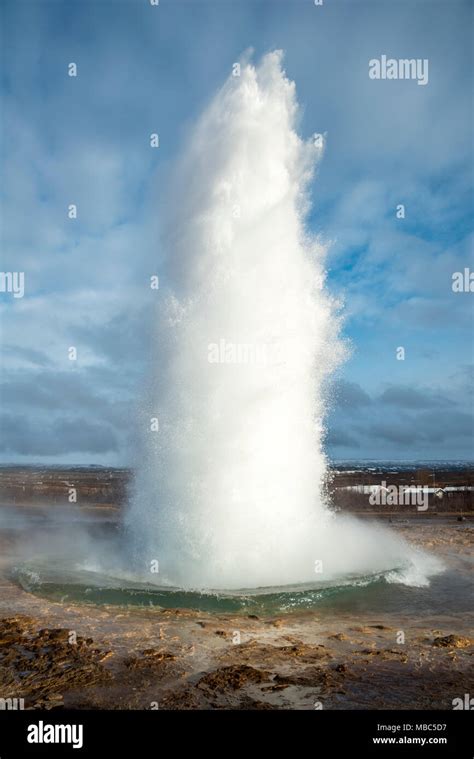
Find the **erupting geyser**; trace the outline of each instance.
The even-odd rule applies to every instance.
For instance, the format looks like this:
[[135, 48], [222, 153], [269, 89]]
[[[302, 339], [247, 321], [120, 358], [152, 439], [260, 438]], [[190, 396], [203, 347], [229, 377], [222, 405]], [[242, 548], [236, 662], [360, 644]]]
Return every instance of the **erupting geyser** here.
[[[239, 77], [230, 77], [196, 125], [176, 172], [164, 237], [168, 260], [157, 321], [153, 388], [144, 417], [159, 419], [159, 431], [149, 431], [126, 522], [133, 554], [148, 580], [190, 588], [249, 588], [295, 584], [402, 567], [419, 577], [410, 548], [385, 531], [333, 516], [322, 493], [327, 463], [322, 449], [325, 383], [343, 357], [335, 307], [324, 286], [324, 248], [305, 231], [306, 191], [322, 146], [318, 140], [302, 141], [295, 129], [298, 111], [294, 84], [285, 77], [279, 51], [266, 55], [258, 67], [243, 63]], [[151, 561], [158, 560], [160, 571], [156, 576], [147, 571]]]

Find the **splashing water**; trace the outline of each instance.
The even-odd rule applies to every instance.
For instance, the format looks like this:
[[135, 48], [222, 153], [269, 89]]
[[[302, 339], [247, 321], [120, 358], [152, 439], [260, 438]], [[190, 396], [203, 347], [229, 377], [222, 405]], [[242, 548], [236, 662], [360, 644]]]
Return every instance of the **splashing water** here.
[[[294, 83], [285, 78], [279, 52], [266, 55], [258, 67], [243, 62], [240, 76], [230, 78], [201, 117], [176, 168], [165, 237], [167, 249], [167, 295], [162, 295], [157, 322], [155, 379], [146, 418], [158, 417], [159, 431], [150, 430], [125, 523], [133, 553], [148, 580], [191, 588], [244, 588], [283, 585], [394, 569], [406, 571], [420, 583], [426, 582], [425, 572], [412, 570], [422, 561], [409, 547], [384, 530], [334, 516], [323, 497], [326, 460], [322, 449], [325, 383], [345, 354], [338, 333], [337, 307], [324, 288], [324, 248], [304, 230], [304, 217], [308, 209], [306, 192], [322, 148], [319, 141], [302, 141], [295, 129], [298, 112]], [[158, 560], [160, 575], [149, 575], [148, 564]]]

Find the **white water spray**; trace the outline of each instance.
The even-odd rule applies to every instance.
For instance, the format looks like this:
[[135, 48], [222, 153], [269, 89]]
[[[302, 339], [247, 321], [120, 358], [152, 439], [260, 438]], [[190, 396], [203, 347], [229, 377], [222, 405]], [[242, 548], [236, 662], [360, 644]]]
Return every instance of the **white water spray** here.
[[324, 286], [324, 248], [305, 232], [306, 191], [322, 147], [317, 141], [302, 142], [296, 131], [297, 107], [295, 88], [281, 69], [281, 53], [270, 53], [257, 68], [243, 63], [240, 77], [231, 77], [198, 121], [176, 173], [166, 231], [168, 296], [163, 295], [158, 318], [153, 391], [146, 417], [158, 417], [159, 431], [150, 430], [127, 519], [127, 530], [145, 575], [150, 561], [158, 560], [161, 572], [151, 579], [188, 588], [237, 588], [285, 585], [390, 569], [409, 563], [409, 548], [384, 531], [333, 517], [322, 494], [327, 462], [322, 449], [325, 382], [343, 358], [336, 309]]

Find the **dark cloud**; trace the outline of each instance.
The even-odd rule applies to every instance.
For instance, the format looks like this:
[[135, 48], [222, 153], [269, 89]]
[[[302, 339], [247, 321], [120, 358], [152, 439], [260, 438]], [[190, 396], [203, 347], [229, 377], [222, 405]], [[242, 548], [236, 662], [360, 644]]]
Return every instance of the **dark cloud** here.
[[367, 429], [367, 438], [373, 438], [377, 440], [382, 440], [389, 443], [394, 443], [398, 445], [412, 447], [417, 439], [416, 429], [410, 424], [401, 426], [395, 419], [391, 421], [381, 422], [371, 425]]
[[404, 458], [406, 454], [414, 458], [471, 458], [474, 454], [474, 414], [466, 401], [471, 399], [459, 389], [466, 389], [472, 367], [468, 365], [451, 377], [453, 383], [435, 392], [428, 389], [423, 390], [405, 385], [394, 385], [388, 388], [371, 405], [369, 414], [366, 406], [354, 407], [350, 414], [339, 408], [329, 416], [327, 442], [329, 448], [351, 447], [366, 452], [368, 457], [379, 458], [387, 457]]
[[355, 409], [368, 406], [372, 402], [370, 397], [366, 391], [357, 383], [340, 379], [335, 383], [332, 395], [335, 403], [335, 407], [345, 410]]
[[96, 382], [92, 385], [89, 371], [75, 368], [71, 361], [71, 367], [69, 371], [50, 370], [25, 372], [13, 372], [6, 374], [0, 385], [0, 398], [3, 404], [9, 407], [22, 406], [30, 411], [65, 412], [75, 414], [82, 412], [92, 414], [96, 416], [107, 417], [111, 412], [116, 401], [115, 383], [110, 380], [117, 375], [113, 372], [109, 374], [109, 383], [101, 385]]
[[93, 456], [118, 451], [118, 439], [114, 430], [108, 425], [88, 421], [80, 418], [59, 420], [51, 423], [28, 419], [23, 415], [3, 414], [0, 420], [3, 435], [0, 440], [0, 451], [5, 454], [36, 457], [47, 456], [62, 456], [69, 453], [86, 454]]
[[433, 441], [446, 442], [451, 444], [456, 441], [470, 439], [471, 443], [470, 448], [471, 455], [474, 455], [474, 419], [473, 415], [466, 412], [437, 409], [432, 412], [423, 412], [418, 415], [415, 420], [416, 425], [424, 439]]
[[130, 444], [133, 436], [135, 413], [135, 400], [128, 376], [128, 385], [123, 385], [123, 375], [108, 367], [96, 368], [92, 371], [77, 369], [71, 365], [70, 371], [38, 370], [8, 372], [0, 386], [0, 399], [4, 408], [10, 410], [2, 417], [2, 432], [0, 449], [4, 454], [35, 457], [52, 456], [64, 457], [70, 454], [88, 454], [92, 456], [124, 450]]
[[379, 421], [369, 426], [368, 431], [368, 436], [391, 443], [412, 448], [419, 444], [435, 448], [441, 443], [445, 446], [445, 450], [450, 449], [456, 450], [468, 440], [471, 440], [470, 451], [474, 454], [474, 420], [472, 415], [463, 412], [437, 409], [432, 411], [424, 411], [418, 414], [405, 414], [402, 419], [395, 417]]
[[439, 408], [445, 406], [453, 406], [454, 402], [450, 399], [440, 394], [436, 394], [429, 390], [421, 390], [405, 385], [395, 385], [386, 389], [378, 398], [382, 403], [406, 409]]
[[360, 444], [356, 438], [344, 430], [342, 429], [335, 429], [333, 428], [328, 431], [325, 440], [326, 445], [337, 448], [344, 447], [359, 449]]

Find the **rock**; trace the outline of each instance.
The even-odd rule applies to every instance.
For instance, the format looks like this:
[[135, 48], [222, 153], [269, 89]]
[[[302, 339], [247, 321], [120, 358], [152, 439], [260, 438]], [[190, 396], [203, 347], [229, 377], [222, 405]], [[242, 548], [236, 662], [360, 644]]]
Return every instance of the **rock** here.
[[202, 688], [206, 688], [223, 692], [229, 688], [235, 690], [241, 688], [250, 683], [258, 683], [270, 680], [270, 673], [266, 671], [256, 669], [247, 665], [232, 665], [218, 669], [203, 676], [197, 683], [197, 687]]
[[274, 684], [281, 684], [308, 687], [318, 687], [327, 686], [333, 678], [330, 672], [319, 667], [306, 667], [304, 670], [293, 674], [277, 674], [274, 679]]
[[272, 704], [250, 698], [251, 697], [244, 696], [237, 708], [240, 710], [276, 710], [279, 708]]
[[333, 639], [341, 641], [344, 641], [349, 640], [349, 637], [343, 633], [338, 633], [327, 636], [329, 639]]
[[142, 651], [140, 654], [124, 659], [124, 664], [127, 668], [132, 670], [155, 667], [160, 667], [168, 662], [175, 661], [176, 656], [169, 651], [150, 648]]
[[38, 631], [34, 631], [34, 623], [28, 618], [19, 618], [4, 619], [0, 624], [0, 639], [4, 642], [0, 648], [0, 688], [3, 697], [8, 698], [10, 693], [16, 697], [25, 698], [29, 708], [56, 708], [62, 704], [62, 697], [58, 691], [105, 682], [111, 678], [110, 673], [102, 667], [101, 660], [106, 653], [97, 648], [91, 648], [83, 638], [77, 638], [77, 645], [69, 643], [69, 630], [65, 628], [43, 628]]
[[472, 640], [468, 638], [452, 634], [447, 636], [441, 637], [436, 637], [433, 642], [433, 646], [440, 647], [463, 648], [468, 647], [472, 645]]
[[281, 628], [284, 624], [283, 620], [279, 619], [277, 619], [269, 622], [270, 625], [277, 628]]

